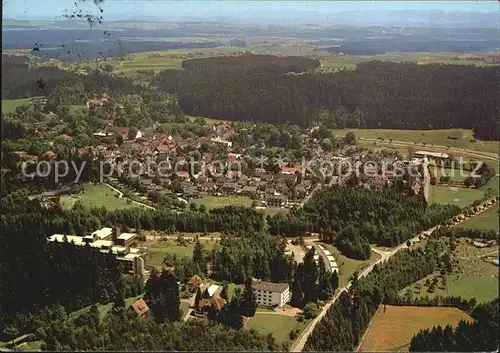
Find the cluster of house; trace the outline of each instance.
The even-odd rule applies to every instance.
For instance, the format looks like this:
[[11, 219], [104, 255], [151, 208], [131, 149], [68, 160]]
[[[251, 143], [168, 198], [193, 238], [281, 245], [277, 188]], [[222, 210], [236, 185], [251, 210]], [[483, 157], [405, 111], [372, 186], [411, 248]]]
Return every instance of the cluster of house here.
[[[210, 310], [222, 310], [227, 303], [225, 299], [221, 297], [222, 286], [215, 284], [205, 284], [201, 276], [195, 275], [187, 283], [188, 290], [193, 293], [200, 291], [200, 300], [195, 303], [195, 315], [205, 315]], [[289, 285], [286, 283], [276, 283], [257, 280], [253, 280], [252, 285], [257, 305], [262, 307], [273, 308], [280, 308], [286, 305], [290, 299], [290, 294]]]
[[56, 242], [60, 243], [67, 242], [79, 247], [89, 246], [94, 249], [103, 253], [112, 254], [122, 266], [124, 272], [136, 275], [143, 275], [146, 273], [144, 263], [143, 253], [141, 249], [133, 247], [137, 242], [135, 233], [120, 233], [120, 229], [114, 229], [105, 227], [84, 236], [77, 236], [61, 234], [55, 234], [48, 238], [48, 242], [52, 243]]

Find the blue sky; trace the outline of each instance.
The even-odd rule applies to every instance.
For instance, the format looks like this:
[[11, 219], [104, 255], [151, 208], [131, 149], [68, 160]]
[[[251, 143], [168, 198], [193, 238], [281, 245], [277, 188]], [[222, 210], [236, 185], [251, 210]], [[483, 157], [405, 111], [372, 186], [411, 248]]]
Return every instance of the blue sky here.
[[[193, 1], [181, 0], [175, 1], [153, 0], [106, 0], [102, 6], [106, 18], [111, 19], [129, 18], [138, 16], [161, 16], [166, 18], [176, 16], [230, 16], [236, 13], [261, 13], [282, 15], [289, 11], [319, 11], [323, 13], [331, 13], [354, 10], [394, 10], [417, 9], [421, 10], [436, 9], [447, 11], [486, 12], [499, 12], [499, 4], [496, 0], [489, 1], [485, 0], [467, 1], [443, 1], [439, 2], [431, 1], [326, 1], [217, 1], [211, 0]], [[52, 19], [61, 18], [65, 11], [75, 11], [74, 0], [4, 0], [3, 17], [17, 19]], [[76, 0], [81, 8], [85, 11], [95, 12], [96, 8], [90, 0], [82, 1]]]

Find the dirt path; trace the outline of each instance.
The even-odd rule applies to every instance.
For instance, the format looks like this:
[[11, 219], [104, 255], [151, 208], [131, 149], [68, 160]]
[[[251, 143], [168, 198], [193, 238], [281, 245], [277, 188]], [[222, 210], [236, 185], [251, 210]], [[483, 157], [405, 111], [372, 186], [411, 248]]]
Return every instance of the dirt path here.
[[286, 310], [280, 309], [275, 310], [277, 311], [256, 311], [255, 315], [279, 315], [291, 317], [295, 317], [301, 313], [303, 311], [297, 308], [291, 308]]

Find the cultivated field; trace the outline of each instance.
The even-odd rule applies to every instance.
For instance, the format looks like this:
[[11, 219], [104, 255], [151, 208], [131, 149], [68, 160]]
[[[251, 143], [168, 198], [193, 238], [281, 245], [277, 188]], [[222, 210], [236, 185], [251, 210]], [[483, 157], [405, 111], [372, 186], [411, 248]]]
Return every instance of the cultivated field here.
[[500, 145], [498, 141], [481, 141], [474, 138], [472, 130], [460, 129], [424, 130], [406, 130], [372, 129], [345, 129], [341, 130], [334, 130], [335, 135], [340, 136], [344, 136], [347, 132], [351, 131], [359, 138], [370, 139], [374, 139], [385, 144], [391, 144], [395, 145], [399, 142], [403, 142], [416, 144], [412, 147], [416, 150], [420, 149], [425, 150], [426, 145], [431, 146], [448, 146], [455, 148], [475, 150], [481, 152], [489, 152], [494, 158], [498, 152]]
[[493, 65], [493, 63], [488, 62], [486, 52], [483, 58], [480, 58], [478, 54], [474, 60], [468, 60], [465, 55], [459, 55], [456, 53], [448, 53], [444, 52], [440, 53], [430, 53], [426, 52], [416, 53], [394, 52], [389, 52], [384, 54], [368, 55], [361, 55], [357, 56], [349, 55], [344, 55], [340, 56], [336, 55], [324, 55], [325, 60], [323, 64], [323, 69], [327, 71], [334, 71], [340, 69], [346, 69], [351, 70], [355, 69], [358, 63], [375, 60], [395, 62], [405, 62], [409, 61], [424, 65], [425, 64], [438, 63], [458, 65], [469, 65], [486, 66]]
[[430, 203], [447, 204], [453, 204], [458, 206], [463, 207], [467, 206], [471, 204], [476, 200], [481, 199], [484, 195], [484, 191], [480, 189], [473, 189], [440, 185], [430, 185], [429, 200]]
[[127, 203], [127, 201], [118, 197], [117, 193], [104, 185], [94, 184], [85, 184], [83, 193], [76, 195], [65, 196], [61, 197], [61, 204], [63, 208], [71, 209], [77, 201], [83, 203], [84, 206], [89, 207], [104, 207], [111, 210], [142, 207], [133, 203]]
[[365, 352], [386, 351], [408, 351], [409, 344], [413, 336], [421, 330], [440, 325], [444, 326], [448, 324], [457, 325], [461, 319], [470, 320], [470, 317], [466, 313], [456, 308], [430, 307], [393, 306], [387, 305], [384, 313], [384, 306], [380, 307], [377, 312], [361, 343], [359, 351]]
[[497, 204], [492, 207], [486, 211], [478, 215], [463, 222], [459, 227], [475, 229], [494, 230], [498, 231], [500, 226], [499, 223], [499, 205]]

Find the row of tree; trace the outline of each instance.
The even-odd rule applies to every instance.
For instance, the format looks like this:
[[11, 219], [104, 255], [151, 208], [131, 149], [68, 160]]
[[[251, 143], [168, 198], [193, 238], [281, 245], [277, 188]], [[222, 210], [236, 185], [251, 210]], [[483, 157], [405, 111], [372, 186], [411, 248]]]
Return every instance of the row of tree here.
[[382, 265], [376, 265], [369, 275], [358, 281], [357, 274], [353, 275], [352, 285], [349, 291], [343, 292], [338, 299], [327, 312], [325, 316], [316, 326], [305, 345], [304, 350], [309, 351], [353, 351], [358, 345], [363, 334], [380, 303], [395, 296], [398, 291], [417, 280], [433, 272], [436, 265], [435, 254], [421, 249], [416, 250], [405, 250], [395, 255]]

